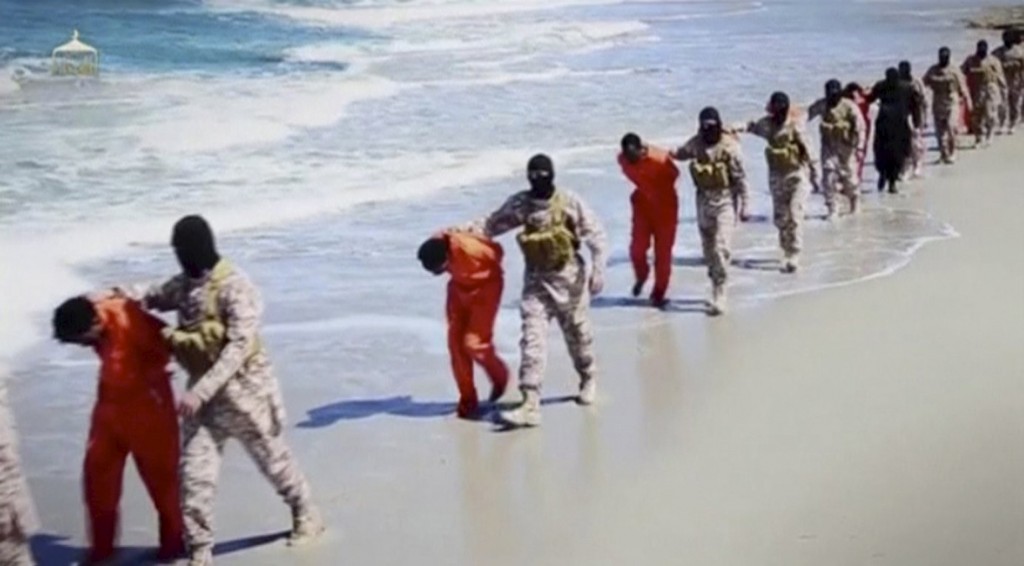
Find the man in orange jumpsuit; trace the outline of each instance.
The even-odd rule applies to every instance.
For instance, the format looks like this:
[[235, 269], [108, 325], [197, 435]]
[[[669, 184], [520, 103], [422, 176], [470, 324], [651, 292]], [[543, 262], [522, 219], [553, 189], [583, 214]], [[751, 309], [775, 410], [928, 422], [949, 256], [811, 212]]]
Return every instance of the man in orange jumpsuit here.
[[632, 291], [634, 298], [640, 295], [650, 273], [647, 255], [653, 239], [655, 281], [651, 296], [652, 304], [660, 308], [667, 303], [667, 294], [672, 268], [672, 251], [675, 241], [678, 218], [678, 197], [675, 184], [679, 174], [677, 167], [666, 151], [644, 145], [637, 134], [629, 133], [622, 138], [618, 161], [624, 175], [636, 187], [631, 196], [632, 214], [632, 225], [630, 255], [635, 275], [635, 284]]
[[178, 480], [179, 448], [178, 424], [167, 365], [171, 355], [162, 334], [164, 323], [143, 311], [138, 304], [120, 297], [94, 302], [84, 297], [66, 300], [54, 313], [53, 324], [56, 340], [92, 347], [101, 359], [97, 400], [93, 411], [83, 471], [84, 497], [88, 512], [91, 547], [86, 564], [102, 563], [114, 557], [119, 518], [119, 504], [126, 458], [131, 455], [158, 513], [160, 546], [157, 557], [158, 561], [173, 561], [184, 553], [183, 529]]
[[479, 235], [451, 231], [435, 236], [423, 243], [417, 255], [425, 269], [437, 276], [448, 272], [451, 277], [448, 286], [446, 311], [448, 326], [448, 342], [453, 372], [460, 395], [457, 411], [459, 418], [472, 419], [478, 415], [478, 398], [474, 383], [473, 366], [474, 361], [485, 369], [492, 386], [489, 402], [495, 402], [504, 394], [508, 380], [508, 368], [496, 353], [492, 342], [494, 326], [503, 290], [502, 249], [499, 244]]

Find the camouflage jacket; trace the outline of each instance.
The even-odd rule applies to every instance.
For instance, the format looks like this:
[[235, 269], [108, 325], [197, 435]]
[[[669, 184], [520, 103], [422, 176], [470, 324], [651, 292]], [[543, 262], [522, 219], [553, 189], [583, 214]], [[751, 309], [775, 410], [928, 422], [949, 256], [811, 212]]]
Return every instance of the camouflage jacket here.
[[[221, 394], [234, 400], [236, 404], [245, 405], [247, 396], [262, 396], [277, 389], [268, 369], [269, 363], [260, 345], [259, 332], [263, 307], [259, 293], [244, 272], [233, 266], [231, 273], [220, 283], [216, 301], [219, 317], [226, 328], [226, 342], [217, 361], [210, 370], [190, 385], [189, 391], [197, 395], [205, 403]], [[182, 273], [162, 283], [121, 287], [117, 288], [131, 298], [142, 302], [146, 308], [162, 312], [176, 311], [179, 326], [188, 326], [201, 320], [204, 316], [210, 278], [209, 274], [199, 279], [192, 279]]]

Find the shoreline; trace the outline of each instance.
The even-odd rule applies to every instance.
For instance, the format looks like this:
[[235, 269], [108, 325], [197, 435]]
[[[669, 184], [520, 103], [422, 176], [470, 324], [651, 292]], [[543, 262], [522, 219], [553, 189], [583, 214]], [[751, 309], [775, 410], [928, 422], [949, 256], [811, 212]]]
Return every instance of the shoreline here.
[[[1010, 377], [1024, 313], [1012, 285], [1024, 280], [1012, 257], [1020, 234], [1011, 214], [1024, 204], [1012, 190], [1023, 140], [1003, 138], [988, 152], [965, 152], [956, 168], [928, 167], [930, 179], [905, 186], [902, 198], [881, 200], [882, 205], [927, 213], [957, 233], [923, 239], [903, 264], [888, 273], [735, 306], [725, 318], [710, 320], [701, 313], [662, 313], [620, 306], [593, 309], [603, 381], [598, 406], [583, 411], [558, 399], [573, 388], [572, 369], [554, 333], [542, 430], [494, 436], [486, 423], [464, 423], [436, 415], [453, 397], [451, 380], [406, 382], [387, 392], [351, 390], [336, 382], [310, 391], [290, 382], [289, 357], [281, 354], [281, 376], [290, 410], [288, 436], [326, 512], [330, 530], [322, 543], [297, 551], [285, 549], [272, 535], [287, 527], [286, 513], [238, 448], [228, 450], [218, 504], [219, 564], [332, 563], [337, 555], [359, 564], [400, 564], [415, 560], [456, 564], [630, 563], [648, 555], [651, 562], [672, 564], [684, 556], [701, 564], [811, 564], [964, 564], [965, 557], [995, 565], [1021, 563], [1024, 547], [1004, 535], [1022, 516], [1009, 504], [1024, 500], [1024, 493], [1007, 479], [1024, 473], [1021, 417], [1009, 411], [1023, 400]], [[32, 486], [52, 521], [45, 525], [44, 563], [64, 564], [83, 537], [79, 505], [74, 462], [33, 469]], [[153, 541], [152, 510], [133, 470], [126, 470], [123, 541], [131, 556]], [[43, 437], [60, 435], [71, 461], [79, 457], [78, 438], [27, 395], [18, 411]], [[447, 366], [426, 360], [415, 373], [447, 377]], [[684, 284], [677, 270], [679, 296], [703, 295], [703, 290]], [[85, 374], [68, 388], [90, 390], [95, 383]], [[76, 273], [96, 273], [104, 259], [76, 267]], [[317, 410], [338, 415], [331, 423], [316, 423]], [[510, 273], [506, 303], [519, 285]], [[946, 469], [958, 473], [956, 481], [936, 477]], [[518, 317], [503, 304], [504, 323]], [[51, 379], [25, 372], [18, 379]]]
[[983, 8], [977, 16], [974, 16], [966, 20], [966, 26], [970, 29], [995, 30], [1024, 29], [1024, 6], [1016, 6], [1014, 7], [995, 7]]

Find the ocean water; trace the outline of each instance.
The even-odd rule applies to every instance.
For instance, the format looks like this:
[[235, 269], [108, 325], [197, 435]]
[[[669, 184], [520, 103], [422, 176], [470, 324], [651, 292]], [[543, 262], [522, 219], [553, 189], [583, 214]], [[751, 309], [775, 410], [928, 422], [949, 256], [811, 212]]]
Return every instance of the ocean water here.
[[[331, 0], [0, 1], [0, 293], [0, 359], [15, 366], [18, 406], [51, 416], [22, 432], [37, 477], [77, 478], [77, 457], [57, 448], [81, 445], [65, 431], [82, 429], [92, 391], [90, 355], [47, 342], [48, 311], [67, 296], [112, 283], [168, 276], [176, 269], [167, 242], [172, 222], [183, 214], [202, 212], [220, 234], [222, 250], [256, 278], [267, 304], [267, 336], [289, 398], [420, 394], [447, 400], [455, 394], [447, 373], [443, 326], [443, 281], [423, 273], [414, 256], [419, 242], [436, 229], [483, 215], [524, 184], [522, 170], [529, 155], [544, 150], [555, 157], [561, 184], [578, 190], [596, 209], [608, 228], [613, 251], [606, 294], [595, 302], [597, 324], [607, 324], [606, 311], [639, 312], [626, 297], [632, 281], [627, 256], [629, 188], [614, 164], [618, 139], [629, 130], [662, 145], [681, 143], [693, 132], [699, 108], [714, 103], [729, 122], [757, 117], [772, 90], [787, 90], [796, 101], [811, 102], [830, 76], [870, 83], [903, 57], [922, 71], [942, 43], [964, 53], [972, 38], [958, 21], [975, 7], [974, 0], [811, 0], [618, 2], [611, 0]], [[788, 278], [772, 268], [778, 252], [759, 141], [744, 140], [758, 221], [740, 228], [732, 274], [734, 304], [743, 309], [777, 297], [893, 274], [927, 241], [955, 236], [955, 228], [905, 204], [905, 199], [868, 196], [864, 216], [825, 224], [820, 196], [810, 198], [805, 271]], [[673, 316], [690, 316], [707, 291], [688, 180], [681, 182], [682, 208], [676, 258]], [[102, 52], [102, 77], [82, 84], [46, 78], [47, 54], [75, 29]], [[509, 281], [497, 335], [498, 346], [513, 364], [517, 358], [519, 258], [509, 252]], [[297, 406], [294, 421], [317, 412]]]

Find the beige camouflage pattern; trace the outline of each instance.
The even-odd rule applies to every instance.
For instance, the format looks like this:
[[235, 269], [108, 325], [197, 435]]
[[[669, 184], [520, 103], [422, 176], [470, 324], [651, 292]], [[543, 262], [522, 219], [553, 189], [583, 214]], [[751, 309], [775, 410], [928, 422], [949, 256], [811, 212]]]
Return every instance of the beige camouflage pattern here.
[[971, 104], [972, 100], [966, 84], [966, 80], [960, 71], [952, 65], [945, 67], [934, 65], [928, 70], [923, 79], [924, 84], [932, 90], [932, 114], [935, 132], [943, 161], [949, 161], [956, 153], [956, 138], [959, 132], [960, 112], [961, 100]]
[[[838, 104], [829, 109], [826, 99], [821, 99], [812, 104], [808, 110], [809, 120], [821, 119], [821, 146], [820, 153], [823, 189], [826, 205], [831, 212], [836, 209], [836, 195], [844, 194], [851, 202], [858, 198], [860, 181], [858, 173], [859, 167], [857, 156], [857, 150], [864, 145], [867, 132], [867, 124], [855, 103], [843, 97]], [[846, 124], [852, 133], [850, 137], [845, 139], [836, 135], [826, 125]]]
[[782, 250], [787, 257], [797, 256], [802, 251], [802, 224], [805, 213], [805, 205], [808, 193], [806, 180], [801, 174], [785, 176], [769, 176], [769, 182], [773, 207], [773, 222], [779, 233], [779, 243]]
[[[183, 514], [188, 541], [191, 548], [201, 548], [213, 545], [213, 507], [219, 469], [225, 443], [230, 437], [238, 440], [283, 500], [293, 509], [307, 507], [310, 497], [310, 488], [289, 449], [285, 441], [280, 413], [268, 402], [250, 404], [244, 411], [234, 404], [214, 402], [203, 407], [196, 418], [185, 420], [182, 427], [183, 441], [181, 472], [183, 487]], [[271, 368], [264, 359], [250, 365], [248, 371], [261, 374], [272, 380]]]
[[0, 565], [9, 566], [30, 566], [34, 563], [29, 544], [29, 538], [38, 528], [38, 521], [34, 504], [21, 468], [17, 444], [16, 431], [8, 400], [5, 376], [0, 375]]
[[999, 126], [1012, 130], [1021, 122], [1024, 102], [1024, 45], [1016, 45], [1009, 49], [1004, 45], [994, 50], [993, 54], [1002, 64], [1007, 86], [1007, 95], [999, 110]]
[[919, 79], [915, 77], [910, 82], [911, 86], [919, 105], [918, 110], [920, 118], [920, 122], [918, 126], [913, 128], [912, 137], [912, 153], [906, 169], [911, 170], [916, 174], [920, 172], [921, 167], [923, 166], [927, 151], [927, 147], [924, 136], [929, 104], [928, 103], [927, 90], [923, 82]]
[[[182, 423], [183, 443], [181, 469], [182, 500], [187, 540], [194, 553], [213, 544], [212, 522], [214, 498], [223, 446], [226, 439], [233, 438], [241, 442], [260, 470], [293, 510], [310, 508], [310, 487], [284, 440], [285, 413], [280, 389], [265, 351], [260, 346], [259, 331], [263, 307], [258, 291], [243, 272], [233, 266], [232, 273], [220, 282], [216, 302], [220, 317], [226, 326], [226, 343], [217, 361], [205, 375], [189, 377], [188, 389], [202, 400], [203, 404], [197, 416]], [[179, 275], [160, 285], [122, 289], [128, 295], [141, 301], [149, 308], [161, 311], [177, 310], [179, 325], [187, 326], [203, 319], [210, 278], [192, 279]]]
[[[593, 353], [593, 337], [589, 319], [589, 304], [590, 298], [586, 266], [582, 257], [578, 253], [574, 260], [559, 271], [543, 271], [527, 266], [525, 273], [520, 309], [522, 318], [521, 355], [519, 378], [523, 390], [539, 390], [542, 384], [547, 355], [548, 326], [552, 318], [557, 320], [561, 328], [571, 357], [581, 380], [591, 380], [596, 377], [596, 365]], [[544, 227], [550, 219], [549, 200], [532, 199], [526, 190], [512, 196], [497, 210], [487, 217], [463, 228], [494, 238], [517, 228], [527, 226]], [[602, 281], [607, 257], [607, 240], [603, 227], [590, 207], [575, 193], [558, 189], [565, 197], [563, 212], [566, 216], [568, 224], [578, 241], [589, 248], [593, 261], [593, 277]]]
[[593, 350], [593, 336], [589, 316], [589, 305], [590, 297], [585, 275], [586, 271], [581, 259], [577, 259], [576, 280], [565, 291], [564, 300], [557, 300], [548, 292], [542, 279], [538, 277], [526, 277], [520, 308], [522, 324], [520, 378], [520, 389], [540, 390], [546, 365], [548, 327], [552, 317], [557, 321], [562, 332], [571, 358], [581, 381], [596, 378], [596, 366]]
[[732, 138], [725, 136], [716, 144], [710, 146], [699, 136], [694, 136], [673, 153], [674, 158], [682, 161], [693, 160], [702, 165], [722, 163], [726, 165], [730, 186], [723, 189], [696, 186], [697, 222], [702, 244], [703, 257], [708, 267], [708, 275], [714, 285], [724, 285], [727, 280], [732, 237], [736, 221], [736, 211], [742, 209], [736, 201], [745, 198], [749, 193], [740, 145]]
[[971, 117], [972, 125], [978, 138], [990, 138], [998, 123], [998, 112], [1007, 86], [1001, 63], [998, 59], [990, 55], [983, 59], [971, 54], [962, 65], [962, 72], [971, 79], [968, 83], [971, 87], [971, 95], [974, 105]]
[[803, 166], [792, 172], [775, 170], [769, 163], [769, 185], [773, 206], [773, 222], [779, 233], [779, 241], [781, 249], [787, 257], [794, 257], [799, 254], [802, 248], [802, 225], [804, 218], [805, 203], [808, 193], [808, 174], [816, 176], [816, 165], [811, 157], [805, 134], [793, 120], [789, 119], [780, 126], [774, 123], [768, 115], [759, 120], [750, 122], [739, 129], [762, 138], [774, 146], [779, 140], [791, 137], [801, 149]]

